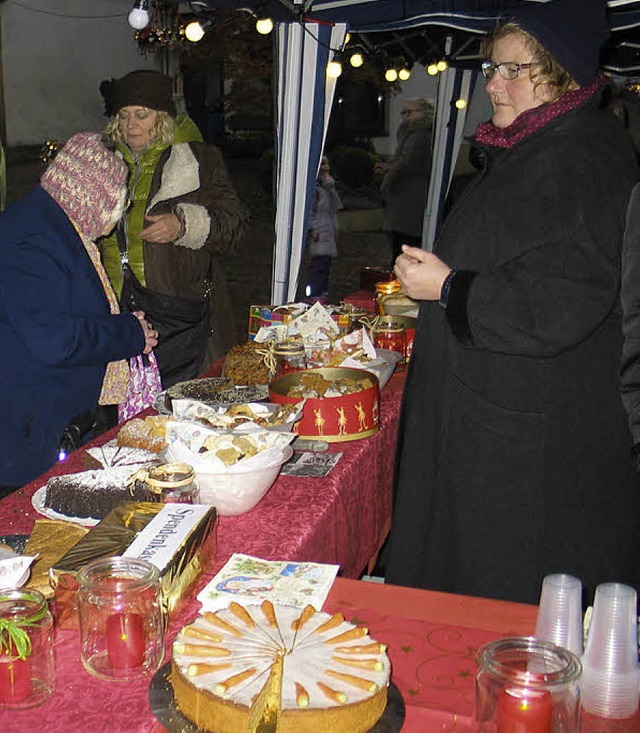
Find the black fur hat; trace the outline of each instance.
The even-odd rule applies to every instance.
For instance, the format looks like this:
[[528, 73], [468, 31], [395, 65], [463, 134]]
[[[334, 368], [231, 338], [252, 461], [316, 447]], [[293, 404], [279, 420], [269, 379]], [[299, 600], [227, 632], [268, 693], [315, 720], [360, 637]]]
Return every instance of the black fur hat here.
[[163, 111], [175, 116], [175, 107], [173, 101], [173, 81], [170, 77], [157, 71], [149, 70], [141, 70], [131, 72], [119, 79], [104, 80], [99, 87], [105, 103], [105, 115], [114, 116], [123, 106], [142, 106], [157, 111]]

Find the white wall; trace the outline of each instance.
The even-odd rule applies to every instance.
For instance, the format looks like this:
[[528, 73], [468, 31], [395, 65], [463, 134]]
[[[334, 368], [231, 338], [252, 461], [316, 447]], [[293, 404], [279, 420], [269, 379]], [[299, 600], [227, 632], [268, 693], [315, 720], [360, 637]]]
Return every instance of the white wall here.
[[133, 4], [132, 0], [20, 0], [7, 0], [0, 6], [2, 29], [1, 43], [8, 146], [27, 145], [41, 145], [47, 139], [64, 140], [78, 131], [103, 129], [106, 121], [98, 86], [103, 79], [120, 76], [132, 70], [144, 68], [160, 68], [159, 54], [149, 54], [146, 58], [140, 54], [127, 18]]

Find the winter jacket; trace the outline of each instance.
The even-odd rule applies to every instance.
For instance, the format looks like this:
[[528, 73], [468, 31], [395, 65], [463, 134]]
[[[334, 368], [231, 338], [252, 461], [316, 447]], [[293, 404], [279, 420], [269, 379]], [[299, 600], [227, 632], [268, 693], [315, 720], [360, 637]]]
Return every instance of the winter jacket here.
[[640, 499], [630, 460], [631, 439], [619, 393], [619, 367], [621, 352], [620, 264], [625, 208], [638, 174], [629, 138], [596, 95], [508, 149], [485, 148], [485, 170], [473, 181], [443, 225], [435, 253], [459, 274], [453, 280], [446, 310], [436, 302], [422, 303], [404, 397], [397, 458], [396, 495], [388, 575], [389, 582], [536, 603], [543, 576], [560, 571], [579, 576], [590, 593], [598, 582], [613, 580], [637, 584], [640, 567]]
[[428, 118], [413, 122], [402, 122], [398, 130], [397, 145], [390, 166], [380, 186], [385, 202], [383, 230], [399, 232], [417, 238], [421, 236], [431, 168], [431, 148], [432, 128]]
[[[196, 303], [208, 302], [208, 339], [203, 340], [201, 352], [172, 381], [195, 377], [228, 351], [236, 341], [230, 299], [225, 281], [216, 259], [218, 255], [234, 252], [242, 238], [247, 219], [246, 210], [238, 199], [221, 154], [216, 147], [201, 143], [198, 130], [188, 117], [179, 114], [175, 142], [172, 146], [152, 145], [136, 159], [125, 145], [118, 148], [131, 169], [130, 194], [132, 205], [124, 223], [124, 232], [119, 232], [121, 242], [126, 241], [128, 263], [139, 282], [154, 292]], [[144, 214], [178, 213], [185, 222], [184, 235], [170, 245], [143, 242], [138, 235], [144, 224]], [[115, 234], [103, 241], [101, 246], [106, 269], [117, 293], [122, 287], [121, 259]], [[170, 354], [164, 354], [161, 341], [156, 350], [160, 364], [172, 358]], [[153, 315], [151, 311], [147, 316], [153, 325]], [[171, 386], [163, 377], [164, 387]]]
[[342, 204], [335, 187], [335, 181], [330, 176], [328, 179], [316, 181], [308, 228], [309, 232], [308, 240], [309, 252], [312, 257], [326, 255], [337, 258], [337, 236], [338, 230], [337, 211], [342, 209]]
[[82, 242], [65, 213], [41, 187], [37, 186], [21, 201], [10, 206], [0, 217], [3, 265], [0, 269], [0, 342], [2, 346], [0, 377], [3, 387], [0, 398], [0, 485], [22, 485], [53, 466], [57, 458], [59, 437], [72, 418], [96, 406], [107, 363], [140, 354], [144, 347], [144, 336], [138, 320], [130, 314], [111, 315], [102, 284]]

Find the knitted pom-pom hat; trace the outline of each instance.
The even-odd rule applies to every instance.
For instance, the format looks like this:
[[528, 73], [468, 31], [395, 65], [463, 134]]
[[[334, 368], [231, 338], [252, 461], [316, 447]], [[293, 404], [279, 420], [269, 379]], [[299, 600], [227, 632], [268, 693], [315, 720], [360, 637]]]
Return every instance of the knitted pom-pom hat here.
[[545, 2], [528, 2], [512, 8], [503, 15], [502, 21], [514, 21], [529, 34], [535, 37], [558, 62], [582, 86], [591, 85], [598, 71], [600, 49], [609, 36], [609, 29], [605, 9], [606, 5], [604, 0], [549, 0]]
[[64, 211], [83, 237], [94, 240], [104, 234], [104, 230], [121, 201], [127, 182], [128, 168], [125, 162], [113, 152], [106, 148], [99, 133], [78, 133], [70, 138], [42, 175], [40, 183], [42, 187]]

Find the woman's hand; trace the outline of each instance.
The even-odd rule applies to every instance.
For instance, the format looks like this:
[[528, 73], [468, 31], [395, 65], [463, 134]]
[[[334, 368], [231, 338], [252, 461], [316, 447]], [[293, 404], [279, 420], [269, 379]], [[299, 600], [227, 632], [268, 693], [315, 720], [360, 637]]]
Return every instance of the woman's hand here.
[[144, 354], [148, 354], [158, 343], [158, 332], [152, 328], [151, 324], [146, 321], [145, 313], [141, 311], [137, 311], [132, 314], [139, 320], [145, 339], [145, 346], [143, 352]]
[[439, 300], [443, 282], [451, 270], [446, 264], [435, 255], [420, 248], [402, 245], [402, 253], [396, 260], [394, 268], [395, 275], [401, 284], [403, 290], [407, 295], [415, 300]]
[[180, 237], [182, 229], [182, 223], [176, 214], [171, 213], [159, 215], [145, 215], [145, 221], [149, 223], [145, 228], [140, 231], [140, 236], [145, 242], [164, 244], [173, 242]]

